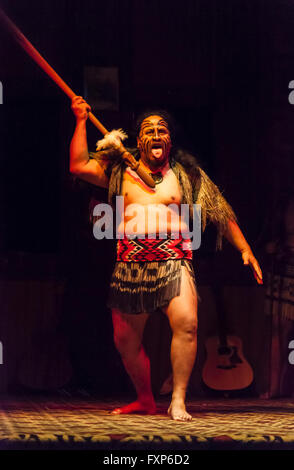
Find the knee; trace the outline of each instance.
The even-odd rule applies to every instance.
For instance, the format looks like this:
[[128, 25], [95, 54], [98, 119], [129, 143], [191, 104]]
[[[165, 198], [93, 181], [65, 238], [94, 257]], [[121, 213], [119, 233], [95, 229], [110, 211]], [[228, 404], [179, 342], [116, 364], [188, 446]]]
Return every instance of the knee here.
[[186, 337], [186, 339], [191, 340], [195, 340], [197, 336], [197, 329], [198, 325], [197, 323], [197, 319], [193, 318], [189, 319], [187, 319], [181, 322], [177, 325], [176, 331], [180, 334]]
[[197, 333], [197, 322], [190, 322], [184, 329], [184, 333], [188, 338], [192, 340], [196, 339]]
[[114, 342], [116, 349], [120, 352], [122, 352], [127, 349], [128, 345], [128, 338], [126, 334], [124, 332], [120, 331], [114, 330], [114, 334], [113, 336]]
[[124, 357], [130, 355], [136, 355], [140, 349], [141, 344], [140, 343], [137, 339], [127, 334], [123, 331], [114, 331], [114, 343], [116, 348], [122, 357]]

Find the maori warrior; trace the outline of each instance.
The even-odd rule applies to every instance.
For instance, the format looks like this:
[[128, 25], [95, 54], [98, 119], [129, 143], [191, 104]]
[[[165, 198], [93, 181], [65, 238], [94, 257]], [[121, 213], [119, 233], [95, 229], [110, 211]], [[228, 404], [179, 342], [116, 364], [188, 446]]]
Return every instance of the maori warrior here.
[[[75, 94], [4, 13], [0, 8], [0, 20], [27, 54], [47, 73], [72, 101], [72, 109], [76, 117], [76, 126], [70, 149], [70, 172], [86, 181], [109, 189], [109, 201], [112, 205], [115, 197], [119, 195], [124, 198], [125, 215], [124, 222], [128, 222], [128, 207], [137, 202], [144, 208], [142, 222], [146, 229], [135, 239], [130, 240], [125, 234], [125, 224], [121, 224], [119, 228], [122, 237], [118, 240], [117, 259], [112, 278], [108, 305], [112, 310], [115, 343], [120, 353], [125, 367], [137, 391], [137, 400], [129, 405], [113, 410], [113, 414], [134, 413], [155, 413], [156, 407], [151, 388], [149, 360], [142, 346], [143, 331], [149, 314], [153, 314], [160, 309], [167, 315], [172, 330], [171, 357], [173, 376], [173, 393], [168, 412], [172, 419], [182, 421], [191, 420], [191, 416], [186, 410], [185, 402], [186, 390], [196, 355], [197, 311], [197, 296], [192, 263], [192, 252], [186, 239], [173, 237], [172, 233], [177, 232], [182, 234], [189, 231], [185, 220], [173, 218], [168, 207], [188, 204], [193, 215], [193, 203], [201, 204], [202, 229], [209, 220], [216, 224], [218, 232], [217, 245], [220, 249], [223, 235], [239, 250], [244, 264], [250, 266], [258, 283], [262, 284], [262, 273], [250, 247], [237, 224], [233, 210], [203, 170], [195, 163], [195, 159], [180, 152], [173, 152], [170, 124], [164, 112], [153, 112], [142, 117], [138, 123], [137, 146], [135, 157], [121, 144], [126, 135], [120, 130], [109, 133], [92, 113], [90, 107], [83, 98]], [[88, 153], [86, 123], [88, 117], [106, 138], [97, 144], [97, 152]], [[164, 239], [158, 238], [159, 228], [156, 221], [170, 216], [167, 228], [168, 236]], [[161, 212], [158, 217], [149, 217], [158, 205]], [[156, 236], [152, 240], [145, 236], [151, 233]]]
[[[186, 239], [172, 237], [171, 233], [187, 233], [186, 220], [168, 217], [170, 203], [178, 207], [185, 202], [191, 208], [196, 202], [202, 206], [202, 229], [209, 220], [216, 224], [218, 232], [217, 245], [220, 249], [223, 235], [240, 251], [244, 264], [250, 265], [258, 283], [262, 283], [262, 273], [250, 247], [237, 224], [235, 214], [218, 189], [192, 157], [181, 152], [172, 152], [172, 140], [168, 115], [164, 112], [155, 111], [144, 115], [138, 121], [136, 160], [146, 173], [151, 175], [156, 184], [152, 189], [130, 168], [121, 160], [119, 148], [115, 141], [119, 138], [116, 132], [97, 143], [97, 152], [89, 153], [87, 144], [86, 121], [91, 108], [81, 96], [72, 99], [72, 109], [76, 117], [76, 126], [70, 149], [70, 172], [91, 183], [109, 189], [109, 203], [114, 205], [115, 196], [123, 196], [125, 216], [119, 227], [120, 238], [117, 242], [117, 259], [112, 276], [108, 304], [112, 311], [115, 344], [136, 390], [137, 400], [131, 404], [114, 410], [113, 414], [136, 413], [155, 413], [156, 407], [151, 388], [149, 360], [142, 345], [143, 332], [148, 316], [162, 310], [167, 316], [172, 330], [171, 357], [173, 376], [173, 393], [168, 412], [172, 419], [182, 421], [191, 420], [191, 416], [186, 410], [185, 402], [186, 390], [195, 359], [197, 346], [197, 295], [192, 261], [192, 252]], [[128, 209], [133, 204], [140, 204], [144, 210], [136, 220], [143, 229], [134, 239], [126, 236], [126, 225], [131, 218]], [[169, 220], [166, 238], [159, 237], [159, 219]], [[152, 217], [154, 211], [159, 211], [159, 217]]]

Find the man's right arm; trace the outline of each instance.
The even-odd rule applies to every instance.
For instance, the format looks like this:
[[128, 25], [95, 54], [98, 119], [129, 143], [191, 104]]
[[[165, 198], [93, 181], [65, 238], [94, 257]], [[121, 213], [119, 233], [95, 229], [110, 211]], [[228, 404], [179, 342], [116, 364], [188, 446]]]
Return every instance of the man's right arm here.
[[107, 188], [108, 186], [109, 180], [105, 173], [104, 168], [94, 159], [89, 159], [89, 156], [87, 140], [86, 123], [88, 117], [88, 113], [91, 109], [82, 97], [77, 96], [72, 99], [72, 109], [76, 117], [76, 125], [73, 137], [72, 138], [70, 146], [70, 172], [80, 178], [91, 183], [92, 184]]

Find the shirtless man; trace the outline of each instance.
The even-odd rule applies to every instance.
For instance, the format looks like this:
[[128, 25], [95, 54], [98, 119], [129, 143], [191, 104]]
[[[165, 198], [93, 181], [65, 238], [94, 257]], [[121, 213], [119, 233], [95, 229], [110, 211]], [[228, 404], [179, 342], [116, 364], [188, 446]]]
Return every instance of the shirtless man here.
[[[185, 399], [187, 386], [195, 360], [197, 345], [197, 297], [192, 271], [186, 261], [189, 256], [182, 250], [179, 242], [177, 253], [183, 253], [183, 259], [171, 260], [156, 265], [155, 279], [164, 282], [168, 274], [159, 275], [160, 271], [169, 262], [168, 269], [174, 269], [174, 277], [170, 276], [170, 286], [178, 285], [178, 291], [174, 292], [160, 308], [167, 315], [172, 331], [171, 356], [173, 375], [173, 393], [168, 412], [173, 420], [186, 421], [193, 419], [186, 410]], [[140, 157], [140, 165], [148, 172], [158, 177], [160, 183], [153, 189], [146, 186], [134, 171], [128, 168], [124, 170], [121, 193], [124, 198], [125, 211], [131, 203], [138, 203], [145, 208], [144, 217], [145, 233], [158, 233], [158, 218], [150, 217], [153, 205], [160, 205], [163, 217], [167, 217], [164, 207], [172, 203], [180, 206], [182, 192], [177, 178], [170, 165], [171, 136], [168, 124], [162, 115], [149, 115], [142, 121], [137, 141]], [[122, 309], [112, 300], [112, 314], [115, 345], [120, 353], [125, 367], [136, 389], [137, 400], [131, 404], [113, 411], [114, 414], [134, 413], [138, 412], [152, 414], [157, 410], [151, 389], [150, 370], [150, 363], [142, 345], [143, 332], [150, 311], [134, 311], [128, 314], [125, 305], [132, 305], [129, 299]], [[70, 147], [70, 172], [93, 184], [107, 188], [110, 183], [103, 168], [96, 159], [89, 159], [86, 130], [86, 121], [91, 107], [80, 97], [75, 97], [72, 102], [72, 109], [76, 117], [76, 127]], [[249, 246], [235, 221], [229, 219], [225, 235], [241, 253], [244, 263], [251, 266], [258, 283], [262, 283], [262, 272]], [[141, 275], [141, 282], [146, 279], [146, 271], [140, 271], [142, 264], [136, 263], [137, 257], [132, 258], [133, 263], [125, 263], [124, 267], [132, 266], [131, 276], [123, 281], [121, 266], [125, 258], [118, 258], [113, 283], [113, 297], [115, 297], [115, 281], [122, 283], [127, 288], [132, 277]], [[179, 227], [168, 225], [167, 232], [177, 229], [185, 231], [184, 222], [179, 218]], [[146, 297], [146, 306], [153, 294], [154, 281]], [[168, 285], [163, 285], [164, 292], [170, 292]], [[131, 216], [126, 216], [124, 223], [128, 222]], [[177, 272], [180, 276], [180, 283], [177, 283]], [[120, 247], [123, 252], [124, 245], [122, 241]], [[124, 231], [124, 226], [120, 226], [120, 231]], [[154, 265], [150, 271], [152, 277]]]

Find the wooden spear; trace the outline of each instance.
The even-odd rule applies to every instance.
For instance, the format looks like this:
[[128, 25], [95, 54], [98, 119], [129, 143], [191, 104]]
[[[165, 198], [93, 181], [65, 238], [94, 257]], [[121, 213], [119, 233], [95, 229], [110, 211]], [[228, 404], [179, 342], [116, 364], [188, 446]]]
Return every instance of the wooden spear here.
[[[44, 71], [64, 92], [70, 99], [77, 96], [73, 91], [55, 71], [30, 42], [19, 29], [10, 19], [0, 7], [0, 19], [16, 41], [26, 52]], [[137, 172], [138, 174], [147, 185], [153, 188], [155, 187], [155, 183], [152, 177], [145, 171], [143, 169], [136, 160], [125, 148], [122, 143], [120, 148], [122, 156], [127, 165]], [[100, 131], [104, 135], [108, 133], [108, 131], [98, 119], [89, 111], [89, 119]]]

